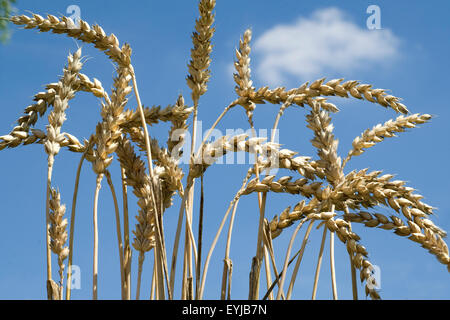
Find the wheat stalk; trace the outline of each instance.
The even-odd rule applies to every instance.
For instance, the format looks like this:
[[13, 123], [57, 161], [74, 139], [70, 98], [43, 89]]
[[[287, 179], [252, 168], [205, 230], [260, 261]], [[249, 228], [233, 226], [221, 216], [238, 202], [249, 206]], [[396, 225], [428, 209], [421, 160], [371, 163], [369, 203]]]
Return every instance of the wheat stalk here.
[[[198, 7], [200, 15], [195, 24], [195, 31], [192, 35], [193, 48], [191, 50], [191, 59], [188, 65], [189, 74], [186, 78], [187, 83], [191, 90], [191, 94], [193, 103], [193, 125], [191, 141], [191, 148], [193, 154], [196, 148], [197, 124], [199, 98], [207, 91], [207, 84], [210, 78], [210, 72], [209, 68], [211, 61], [210, 55], [212, 51], [211, 39], [216, 29], [212, 26], [214, 22], [214, 16], [213, 12], [216, 2], [215, 0], [199, 0]], [[187, 288], [187, 284], [188, 278], [192, 280], [193, 276], [192, 271], [192, 253], [191, 242], [185, 241], [185, 257], [183, 267], [183, 274], [182, 297], [193, 297], [193, 288]], [[186, 210], [186, 222], [187, 228], [185, 236], [186, 240], [190, 239], [193, 240], [191, 224], [193, 203], [194, 183], [187, 188], [188, 198], [182, 200]]]

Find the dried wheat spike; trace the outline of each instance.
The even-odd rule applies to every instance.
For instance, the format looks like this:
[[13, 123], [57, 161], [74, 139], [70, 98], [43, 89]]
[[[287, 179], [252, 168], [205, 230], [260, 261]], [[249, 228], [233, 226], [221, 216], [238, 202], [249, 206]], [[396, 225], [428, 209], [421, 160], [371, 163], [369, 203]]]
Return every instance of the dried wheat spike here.
[[[59, 142], [60, 147], [67, 147], [70, 151], [79, 153], [85, 151], [87, 147], [87, 140], [84, 141], [84, 144], [81, 143], [78, 138], [68, 133], [65, 132], [61, 134], [65, 137], [61, 140]], [[47, 134], [43, 131], [39, 129], [31, 129], [28, 138], [23, 142], [25, 146], [26, 145], [34, 143], [42, 144], [47, 138]]]
[[64, 261], [67, 257], [69, 253], [69, 248], [65, 245], [67, 240], [68, 234], [66, 229], [68, 224], [67, 219], [64, 219], [65, 209], [66, 211], [65, 205], [60, 203], [60, 192], [52, 188], [50, 192], [50, 199], [49, 204], [50, 212], [49, 217], [51, 225], [49, 231], [51, 241], [50, 242], [50, 247], [53, 253], [54, 253], [58, 256], [58, 260], [60, 280], [60, 285], [62, 286], [64, 275]]
[[419, 243], [432, 254], [435, 255], [439, 262], [443, 264], [447, 265], [447, 269], [448, 269], [450, 273], [450, 260], [448, 247], [442, 238], [442, 237], [436, 234], [432, 231], [430, 229], [426, 229], [424, 233], [416, 232], [412, 233], [409, 238], [411, 240]]
[[109, 99], [109, 97], [102, 85], [102, 84], [99, 80], [95, 78], [91, 81], [89, 77], [86, 75], [81, 73], [77, 76], [80, 82], [79, 90], [82, 91], [89, 92], [93, 93], [95, 97]]
[[122, 133], [121, 126], [126, 120], [123, 111], [128, 100], [126, 97], [132, 91], [132, 87], [129, 84], [131, 80], [130, 72], [128, 68], [119, 67], [117, 70], [118, 75], [114, 80], [113, 90], [111, 96], [111, 98], [105, 97], [105, 103], [102, 102], [102, 107], [101, 114], [103, 121], [96, 126], [96, 147], [93, 151], [92, 158], [91, 156], [87, 157], [88, 160], [93, 162], [93, 170], [98, 175], [103, 174], [112, 161], [113, 158], [110, 155], [115, 152], [118, 145], [117, 141]]
[[[297, 204], [291, 212], [291, 207], [286, 208], [280, 215], [280, 217], [276, 216], [269, 224], [270, 231], [273, 239], [281, 233], [283, 229], [289, 227], [297, 220], [304, 218], [308, 220], [312, 219], [317, 220], [322, 220], [327, 228], [331, 232], [335, 232], [338, 237], [346, 246], [349, 254], [356, 268], [360, 270], [361, 281], [366, 281], [365, 293], [375, 300], [380, 299], [378, 292], [368, 283], [368, 280], [373, 280], [371, 276], [371, 264], [367, 258], [368, 254], [366, 248], [358, 243], [360, 237], [355, 233], [350, 230], [350, 226], [348, 222], [342, 219], [335, 219], [336, 213], [327, 211], [331, 208], [330, 201], [321, 202], [314, 197], [307, 205], [304, 200]], [[318, 206], [322, 207], [321, 212], [317, 213]]]
[[184, 175], [182, 170], [178, 164], [178, 160], [170, 155], [166, 149], [160, 147], [156, 139], [151, 139], [151, 151], [154, 156], [155, 163], [158, 167], [158, 173], [157, 175], [161, 181], [163, 190], [164, 208], [169, 208], [172, 204], [171, 200], [174, 193], [178, 191], [181, 196], [184, 194], [182, 180]]
[[133, 192], [138, 199], [139, 213], [137, 217], [138, 223], [135, 230], [133, 232], [135, 236], [133, 247], [140, 252], [144, 253], [152, 249], [155, 245], [155, 225], [154, 206], [151, 195], [151, 183], [150, 178], [146, 173], [145, 164], [135, 153], [133, 147], [129, 141], [122, 138], [119, 141], [116, 151], [119, 161], [125, 170], [126, 176], [126, 183], [133, 187]]
[[437, 233], [433, 230], [434, 224], [430, 224], [430, 220], [417, 217], [413, 218], [415, 222], [409, 220], [407, 225], [399, 218], [395, 216], [391, 216], [390, 219], [382, 214], [376, 213], [372, 214], [368, 212], [362, 211], [360, 212], [344, 214], [344, 219], [351, 222], [362, 223], [367, 227], [371, 228], [376, 227], [387, 230], [394, 230], [394, 233], [400, 236], [407, 237], [411, 240], [420, 244], [432, 254], [436, 256], [439, 262], [446, 265], [450, 264], [448, 248], [441, 235]]
[[247, 29], [244, 33], [243, 39], [244, 40], [240, 39], [239, 44], [239, 48], [236, 52], [236, 56], [237, 60], [234, 64], [237, 73], [234, 73], [234, 79], [236, 83], [235, 90], [239, 97], [244, 98], [244, 102], [240, 104], [245, 108], [250, 123], [252, 123], [253, 114], [255, 107], [255, 103], [245, 98], [252, 94], [254, 91], [253, 83], [251, 79], [250, 58], [250, 53], [251, 51], [250, 44], [252, 33], [250, 29]]
[[114, 34], [106, 35], [104, 31], [100, 26], [96, 25], [91, 26], [86, 22], [82, 20], [79, 21], [79, 27], [76, 26], [72, 19], [64, 16], [58, 18], [52, 15], [48, 15], [46, 19], [37, 14], [34, 14], [29, 17], [25, 15], [11, 17], [10, 21], [17, 25], [23, 25], [25, 29], [31, 29], [36, 28], [43, 32], [51, 32], [59, 34], [65, 34], [70, 37], [72, 37], [87, 43], [91, 43], [119, 65], [126, 67], [130, 65], [131, 59], [131, 48], [126, 44], [119, 48], [119, 42], [117, 38]]
[[375, 125], [372, 129], [368, 129], [362, 133], [360, 137], [355, 138], [352, 144], [353, 148], [348, 154], [344, 161], [344, 164], [348, 162], [352, 156], [356, 156], [362, 154], [365, 150], [363, 149], [369, 148], [382, 141], [387, 137], [395, 137], [395, 132], [403, 132], [407, 128], [414, 128], [416, 124], [420, 124], [425, 123], [431, 119], [431, 115], [427, 114], [419, 115], [421, 114], [414, 114], [406, 117], [402, 115], [393, 120], [392, 119], [382, 124]]
[[[335, 219], [331, 217], [327, 219], [325, 225], [331, 232], [335, 232], [341, 242], [346, 245], [349, 254], [353, 262], [354, 266], [360, 270], [360, 276], [361, 282], [366, 280], [365, 290], [366, 296], [369, 295], [374, 300], [380, 299], [379, 293], [375, 290], [373, 285], [376, 285], [372, 276], [371, 271], [373, 267], [369, 260], [367, 259], [368, 255], [366, 248], [357, 242], [361, 239], [357, 234], [350, 230], [350, 226], [348, 222], [342, 219]], [[369, 284], [369, 280], [373, 282]]]
[[[381, 171], [375, 171], [368, 173], [366, 168], [357, 172], [353, 171], [346, 175], [344, 182], [337, 187], [333, 192], [332, 197], [339, 208], [339, 210], [343, 210], [341, 201], [346, 201], [350, 209], [360, 209], [361, 206], [368, 208], [374, 207], [378, 205], [382, 205], [390, 207], [399, 213], [401, 212], [407, 219], [413, 221], [415, 216], [420, 217], [424, 217], [433, 213], [434, 208], [420, 201], [423, 197], [413, 193], [414, 189], [409, 187], [404, 186], [405, 182], [400, 180], [389, 181], [393, 178], [393, 175], [386, 174], [380, 177]], [[446, 233], [436, 227], [434, 231], [442, 235]]]
[[344, 180], [344, 176], [341, 164], [341, 159], [337, 154], [338, 140], [334, 138], [333, 127], [329, 113], [321, 108], [321, 103], [311, 99], [307, 102], [311, 105], [311, 112], [305, 117], [308, 123], [307, 127], [313, 130], [315, 136], [313, 140], [311, 140], [312, 145], [317, 148], [319, 156], [321, 160], [319, 163], [325, 170], [326, 179], [334, 186], [338, 185], [342, 181]]
[[[319, 166], [318, 162], [312, 161], [310, 157], [302, 156], [296, 156], [297, 152], [287, 149], [281, 149], [277, 154], [278, 158], [273, 157], [266, 159], [258, 159], [260, 174], [263, 170], [270, 169], [277, 169], [275, 168], [286, 169], [296, 171], [303, 176], [308, 179], [313, 180], [317, 177], [321, 179], [325, 179], [325, 173], [323, 168]], [[252, 171], [253, 175], [255, 173], [255, 169], [253, 167]]]
[[[160, 121], [167, 122], [186, 121], [194, 109], [192, 107], [188, 108], [189, 107], [180, 108], [176, 105], [170, 105], [163, 109], [159, 106], [154, 106], [150, 108], [146, 107], [144, 110], [145, 119], [147, 124], [150, 125], [156, 124]], [[140, 115], [138, 111], [127, 110], [125, 112], [126, 122], [121, 126], [129, 128], [141, 126], [141, 122]]]
[[234, 73], [234, 79], [237, 85], [235, 88], [236, 93], [241, 97], [244, 97], [248, 95], [254, 90], [253, 83], [251, 80], [250, 57], [251, 47], [250, 49], [250, 44], [252, 33], [250, 29], [247, 29], [244, 34], [243, 39], [244, 40], [240, 39], [239, 44], [239, 48], [236, 52], [236, 56], [237, 60], [234, 64], [237, 73]]
[[45, 151], [48, 155], [49, 159], [49, 165], [52, 165], [55, 155], [57, 155], [60, 149], [60, 143], [63, 141], [64, 137], [60, 132], [62, 125], [66, 119], [65, 111], [68, 107], [68, 101], [74, 97], [75, 91], [73, 88], [76, 83], [77, 76], [82, 66], [80, 59], [81, 57], [81, 49], [78, 49], [74, 55], [70, 54], [68, 58], [68, 66], [64, 69], [64, 73], [59, 85], [56, 90], [56, 94], [53, 103], [54, 107], [52, 111], [48, 116], [49, 124], [47, 127], [47, 136], [44, 142]]
[[[184, 194], [182, 182], [184, 174], [179, 165], [179, 159], [176, 158], [170, 155], [166, 149], [160, 147], [158, 141], [155, 139], [150, 139], [150, 148], [153, 160], [158, 167], [158, 175], [162, 183], [164, 204], [164, 208], [170, 207], [172, 203], [172, 196], [177, 190], [181, 196]], [[136, 128], [132, 128], [126, 132], [130, 135], [131, 140], [137, 144], [141, 151], [145, 151], [146, 149], [144, 134], [143, 130]]]
[[[188, 127], [187, 124], [187, 117], [181, 117], [175, 118], [170, 120], [172, 124], [170, 128], [167, 143], [167, 148], [168, 152], [173, 158], [178, 159], [181, 157], [182, 153], [181, 149], [184, 143], [185, 137], [186, 132]], [[187, 110], [184, 104], [184, 99], [182, 95], [179, 95], [176, 103], [174, 109], [175, 113], [180, 113]]]
[[297, 203], [291, 212], [291, 207], [286, 208], [280, 215], [281, 216], [275, 215], [274, 217], [269, 223], [271, 234], [273, 239], [279, 236], [284, 229], [292, 225], [296, 221], [312, 213], [316, 212], [319, 201], [318, 199], [314, 197], [307, 204], [305, 200], [303, 200]]
[[279, 145], [271, 142], [263, 143], [267, 138], [254, 137], [247, 140], [248, 136], [247, 134], [241, 134], [232, 137], [224, 136], [211, 143], [207, 143], [203, 145], [201, 151], [196, 154], [191, 161], [191, 166], [188, 181], [198, 177], [219, 158], [230, 152], [234, 152], [243, 151], [254, 154], [261, 154], [268, 158], [277, 158], [278, 150]]
[[262, 103], [267, 102], [275, 104], [284, 103], [290, 95], [297, 95], [292, 103], [302, 106], [308, 98], [314, 98], [320, 96], [337, 96], [346, 98], [353, 97], [359, 99], [364, 99], [370, 102], [378, 104], [384, 107], [391, 107], [395, 112], [405, 114], [409, 113], [406, 106], [401, 103], [399, 98], [391, 95], [387, 95], [385, 89], [372, 89], [372, 85], [362, 84], [356, 81], [349, 81], [342, 83], [343, 79], [334, 79], [325, 83], [325, 78], [321, 78], [311, 83], [310, 86], [308, 82], [301, 85], [301, 86], [287, 91], [283, 86], [272, 90], [267, 87], [263, 87], [250, 94], [246, 99], [250, 99], [253, 103]]
[[321, 198], [323, 193], [329, 192], [329, 188], [326, 188], [323, 190], [320, 189], [322, 182], [314, 182], [307, 185], [308, 179], [304, 178], [298, 179], [293, 182], [289, 181], [293, 178], [289, 176], [280, 177], [277, 181], [273, 181], [275, 177], [274, 175], [267, 175], [264, 179], [260, 181], [256, 178], [252, 179], [247, 185], [242, 194], [245, 195], [255, 192], [272, 192], [279, 193], [300, 194], [305, 197], [310, 198], [314, 196]]
[[191, 50], [191, 59], [188, 66], [189, 68], [189, 74], [186, 79], [188, 85], [192, 91], [192, 99], [196, 105], [199, 97], [207, 91], [207, 83], [210, 77], [210, 72], [209, 68], [211, 61], [210, 56], [212, 49], [211, 39], [215, 30], [212, 26], [214, 19], [214, 15], [212, 12], [215, 6], [216, 2], [215, 0], [201, 0], [199, 3], [200, 18], [196, 19], [195, 30], [192, 35], [193, 47]]

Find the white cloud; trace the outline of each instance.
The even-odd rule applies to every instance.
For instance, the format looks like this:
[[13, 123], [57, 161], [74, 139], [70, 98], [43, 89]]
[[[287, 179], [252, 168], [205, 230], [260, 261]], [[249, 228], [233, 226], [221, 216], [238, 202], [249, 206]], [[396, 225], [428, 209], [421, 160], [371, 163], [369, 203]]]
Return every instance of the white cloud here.
[[322, 77], [326, 73], [342, 73], [383, 64], [399, 55], [399, 40], [389, 29], [373, 30], [367, 30], [365, 26], [361, 27], [350, 21], [342, 10], [335, 8], [326, 8], [314, 12], [309, 18], [301, 17], [292, 24], [277, 25], [267, 31], [255, 40], [254, 53], [258, 58], [255, 75], [263, 81], [271, 85], [281, 85], [286, 83], [288, 77], [293, 76], [299, 80], [314, 80], [318, 77]]

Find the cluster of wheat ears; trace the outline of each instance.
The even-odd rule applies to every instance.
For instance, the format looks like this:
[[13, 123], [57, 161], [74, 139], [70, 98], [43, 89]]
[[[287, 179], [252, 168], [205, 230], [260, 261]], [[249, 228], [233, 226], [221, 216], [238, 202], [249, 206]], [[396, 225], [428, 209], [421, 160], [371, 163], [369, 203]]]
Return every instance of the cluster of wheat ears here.
[[[258, 199], [256, 254], [252, 257], [249, 278], [249, 299], [290, 299], [308, 238], [315, 222], [323, 229], [312, 294], [315, 299], [326, 238], [329, 233], [331, 279], [333, 298], [337, 299], [334, 257], [335, 234], [348, 251], [354, 299], [358, 298], [356, 269], [360, 274], [360, 281], [365, 282], [365, 294], [373, 299], [381, 299], [371, 276], [372, 265], [368, 258], [368, 251], [360, 242], [360, 236], [352, 230], [352, 223], [393, 231], [396, 235], [410, 239], [425, 248], [450, 270], [449, 250], [443, 239], [447, 234], [428, 218], [434, 209], [421, 201], [423, 197], [392, 175], [366, 169], [345, 174], [343, 169], [349, 160], [387, 138], [430, 120], [429, 114], [410, 114], [400, 99], [370, 85], [352, 81], [320, 79], [293, 89], [261, 87], [253, 87], [250, 70], [251, 30], [245, 31], [236, 52], [234, 81], [237, 97], [224, 110], [211, 127], [199, 146], [195, 146], [199, 100], [206, 92], [210, 74], [215, 0], [199, 0], [199, 14], [192, 37], [193, 43], [186, 81], [191, 90], [192, 106], [187, 106], [181, 95], [172, 106], [143, 108], [131, 59], [131, 47], [127, 44], [121, 45], [114, 34], [107, 35], [99, 25], [90, 25], [82, 20], [77, 24], [69, 18], [49, 15], [45, 18], [37, 14], [13, 16], [10, 21], [25, 28], [65, 35], [93, 45], [109, 57], [116, 65], [116, 75], [111, 93], [107, 93], [100, 81], [81, 73], [84, 61], [80, 49], [68, 56], [68, 62], [59, 81], [46, 85], [46, 92], [39, 92], [11, 132], [0, 137], [0, 150], [36, 143], [43, 145], [48, 158], [48, 167], [45, 217], [46, 221], [47, 292], [49, 299], [64, 299], [70, 299], [77, 195], [81, 168], [84, 161], [90, 162], [97, 177], [93, 208], [93, 265], [92, 298], [98, 298], [98, 240], [97, 207], [102, 180], [106, 179], [114, 201], [120, 269], [121, 298], [131, 299], [131, 269], [133, 248], [138, 254], [138, 272], [135, 290], [139, 300], [143, 261], [148, 253], [153, 252], [151, 299], [174, 299], [175, 290], [180, 290], [182, 299], [202, 299], [212, 254], [224, 226], [229, 220], [220, 297], [230, 300], [233, 263], [230, 257], [230, 243], [238, 202], [242, 196], [255, 193]], [[203, 190], [203, 176], [209, 166], [226, 153], [240, 151], [251, 153], [255, 160], [226, 211], [206, 257], [202, 257], [203, 207], [203, 191], [201, 195], [199, 216], [194, 218], [193, 210], [195, 180], [200, 177]], [[307, 108], [306, 121], [314, 136], [310, 143], [317, 149], [317, 160], [280, 147], [271, 136], [270, 142], [257, 136], [252, 117], [257, 105], [264, 103], [281, 105], [273, 126], [275, 130], [286, 108], [295, 105]], [[339, 111], [335, 105], [327, 101], [326, 96], [361, 99], [392, 109], [402, 115], [365, 131], [353, 141], [352, 148], [343, 160], [337, 153], [338, 143], [334, 136], [331, 115]], [[88, 92], [101, 99], [101, 120], [89, 138], [82, 141], [62, 130], [69, 102], [80, 91]], [[81, 155], [76, 178], [70, 218], [65, 218], [66, 208], [61, 202], [59, 191], [52, 187], [52, 171], [55, 159], [62, 147]], [[209, 136], [224, 116], [237, 106], [244, 107], [252, 135], [224, 136], [210, 143]], [[300, 201], [269, 220], [265, 211], [268, 193], [285, 193], [299, 195]], [[171, 207], [174, 195], [182, 198], [175, 235], [164, 233], [163, 213]], [[291, 225], [294, 230], [283, 261], [277, 266], [274, 251], [273, 240]], [[192, 120], [190, 165], [186, 176], [180, 165], [181, 151], [185, 136], [173, 133], [188, 129], [188, 119]], [[108, 168], [116, 155], [121, 167], [122, 213]], [[159, 122], [170, 122], [171, 126], [165, 146], [149, 135], [148, 125], [154, 127]], [[139, 207], [132, 239], [129, 231], [128, 188], [132, 189]], [[296, 236], [305, 222], [307, 227], [300, 251], [291, 254]], [[184, 247], [182, 256], [183, 268], [181, 280], [176, 287], [175, 276], [179, 253], [180, 240]], [[52, 280], [52, 253], [58, 257], [59, 282]], [[384, 205], [396, 211], [390, 216], [366, 211]], [[289, 176], [268, 175], [273, 168], [299, 175], [295, 181]], [[33, 127], [48, 111], [48, 123], [44, 131]], [[127, 95], [135, 94], [137, 109], [126, 109]], [[166, 243], [167, 236], [173, 236], [174, 247], [169, 258]], [[262, 267], [265, 271], [266, 289], [260, 288]], [[136, 147], [145, 152], [147, 159], [143, 160], [136, 153]], [[198, 235], [193, 232], [193, 221], [198, 221]], [[290, 278], [286, 269], [295, 262]]]

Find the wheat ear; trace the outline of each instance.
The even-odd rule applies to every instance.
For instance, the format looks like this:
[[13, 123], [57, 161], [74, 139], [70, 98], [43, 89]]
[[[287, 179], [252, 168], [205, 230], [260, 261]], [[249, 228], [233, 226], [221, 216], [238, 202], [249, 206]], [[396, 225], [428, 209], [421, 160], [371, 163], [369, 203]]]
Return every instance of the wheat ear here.
[[49, 205], [50, 209], [50, 216], [49, 216], [51, 225], [50, 226], [49, 232], [51, 240], [50, 245], [52, 252], [58, 256], [59, 274], [60, 278], [59, 289], [59, 297], [61, 300], [63, 296], [64, 272], [65, 266], [64, 261], [67, 257], [69, 253], [69, 248], [65, 246], [67, 239], [67, 229], [68, 221], [64, 217], [66, 206], [60, 203], [60, 192], [52, 188], [50, 194], [50, 201]]
[[17, 25], [23, 25], [25, 29], [32, 29], [36, 28], [43, 32], [48, 32], [50, 31], [57, 34], [66, 34], [66, 35], [87, 43], [92, 43], [98, 49], [102, 51], [110, 58], [118, 64], [127, 67], [130, 63], [130, 56], [131, 52], [128, 46], [125, 45], [120, 48], [118, 38], [113, 34], [107, 36], [103, 29], [97, 25], [90, 26], [86, 21], [80, 19], [79, 23], [80, 27], [78, 29], [72, 19], [64, 16], [58, 18], [52, 15], [47, 15], [47, 19], [37, 14], [33, 14], [29, 17], [25, 15], [11, 17], [10, 21]]
[[[143, 110], [145, 121], [148, 125], [152, 125], [156, 124], [160, 122], [186, 122], [193, 110], [193, 107], [186, 107], [183, 103], [184, 108], [182, 108], [177, 104], [174, 105], [169, 105], [165, 108], [161, 108], [161, 106], [145, 107]], [[140, 111], [125, 110], [124, 114], [126, 118], [126, 122], [121, 125], [127, 128], [132, 128], [141, 126]]]
[[383, 124], [379, 124], [375, 126], [370, 130], [369, 129], [363, 132], [360, 137], [355, 138], [352, 144], [353, 148], [349, 152], [347, 156], [343, 162], [343, 167], [349, 161], [351, 157], [356, 156], [362, 154], [365, 150], [363, 149], [369, 148], [373, 146], [377, 143], [383, 141], [387, 137], [395, 137], [395, 132], [403, 132], [407, 128], [414, 128], [417, 124], [421, 124], [425, 123], [431, 119], [431, 115], [425, 114], [422, 115], [418, 114], [414, 114], [406, 117], [401, 115], [394, 120], [389, 120]]
[[[373, 89], [372, 85], [368, 84], [362, 84], [357, 81], [352, 80], [342, 83], [343, 79], [335, 79], [325, 82], [325, 78], [314, 80], [310, 85], [308, 81], [297, 88], [287, 90], [283, 87], [279, 87], [271, 90], [267, 87], [262, 87], [241, 98], [242, 101], [250, 101], [256, 104], [268, 102], [274, 104], [284, 103], [290, 95], [296, 95], [292, 103], [302, 106], [306, 103], [308, 99], [323, 96], [336, 96], [346, 98], [354, 98], [371, 102], [385, 107], [389, 107], [398, 113], [407, 114], [408, 110], [404, 104], [400, 103], [400, 98], [386, 94], [386, 90], [382, 89]], [[336, 112], [339, 110], [332, 104], [328, 102], [325, 108], [332, 112]]]
[[65, 111], [68, 107], [68, 102], [74, 95], [74, 91], [72, 87], [78, 73], [81, 69], [82, 65], [81, 60], [81, 51], [79, 48], [74, 55], [70, 54], [68, 58], [68, 64], [64, 71], [64, 73], [57, 90], [54, 103], [54, 108], [48, 117], [49, 123], [47, 127], [47, 137], [44, 143], [44, 149], [48, 156], [47, 184], [46, 205], [46, 232], [47, 254], [47, 280], [51, 280], [51, 263], [49, 225], [50, 196], [51, 192], [51, 183], [54, 160], [60, 149], [59, 142], [63, 139], [63, 135], [60, 133], [61, 127], [65, 120]]
[[317, 287], [320, 273], [322, 262], [324, 247], [325, 242], [328, 229], [324, 226], [324, 229], [321, 242], [316, 269], [314, 280], [312, 297], [312, 301], [316, 299]]
[[[135, 238], [132, 244], [135, 249], [140, 253], [139, 264], [142, 268], [142, 264], [145, 257], [145, 252], [149, 251], [155, 246], [154, 205], [150, 194], [151, 184], [149, 177], [145, 174], [146, 170], [144, 162], [136, 155], [130, 142], [122, 138], [119, 142], [118, 148], [116, 150], [117, 155], [120, 162], [125, 171], [125, 178], [126, 184], [133, 187], [133, 192], [139, 200], [138, 203], [140, 209], [137, 217], [138, 223], [134, 232]], [[138, 280], [138, 287], [140, 289], [140, 284]], [[137, 296], [139, 295], [139, 289], [138, 289]]]

